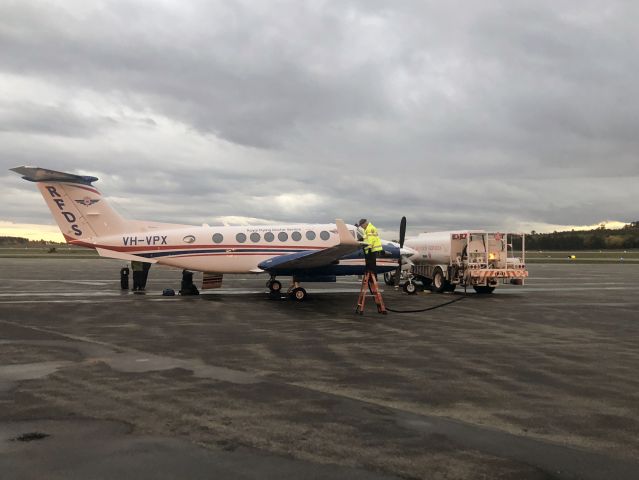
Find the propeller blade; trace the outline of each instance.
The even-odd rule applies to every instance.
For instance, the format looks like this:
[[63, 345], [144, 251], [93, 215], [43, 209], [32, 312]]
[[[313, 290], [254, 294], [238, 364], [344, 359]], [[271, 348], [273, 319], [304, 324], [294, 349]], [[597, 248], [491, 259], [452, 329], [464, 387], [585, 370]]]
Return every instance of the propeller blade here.
[[400, 223], [400, 234], [399, 238], [400, 248], [402, 248], [404, 244], [406, 231], [406, 218], [407, 217], [403, 216]]
[[398, 260], [398, 266], [395, 275], [394, 282], [397, 287], [400, 283], [401, 271], [402, 264], [401, 249], [404, 245], [406, 230], [406, 218], [407, 217], [403, 216], [400, 223], [400, 234], [399, 236], [400, 252]]

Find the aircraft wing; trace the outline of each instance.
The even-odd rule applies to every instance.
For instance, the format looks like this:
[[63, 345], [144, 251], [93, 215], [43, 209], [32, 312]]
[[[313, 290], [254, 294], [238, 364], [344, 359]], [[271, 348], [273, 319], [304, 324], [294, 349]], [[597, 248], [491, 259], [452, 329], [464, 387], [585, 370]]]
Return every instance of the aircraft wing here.
[[291, 254], [275, 257], [260, 263], [259, 268], [267, 271], [288, 270], [316, 268], [329, 265], [334, 262], [336, 262], [345, 255], [355, 252], [361, 248], [363, 244], [357, 241], [349, 232], [343, 220], [336, 218], [336, 224], [340, 242], [336, 245], [320, 250], [310, 250], [298, 252]]

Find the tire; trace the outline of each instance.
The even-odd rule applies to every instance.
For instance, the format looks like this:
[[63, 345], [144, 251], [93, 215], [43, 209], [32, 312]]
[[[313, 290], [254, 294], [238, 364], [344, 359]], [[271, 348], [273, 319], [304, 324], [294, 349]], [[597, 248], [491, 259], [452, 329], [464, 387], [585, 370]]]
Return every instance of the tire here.
[[446, 284], [445, 291], [447, 292], [454, 293], [455, 289], [456, 289], [456, 285], [447, 282]]
[[271, 293], [279, 293], [282, 287], [282, 283], [276, 280], [272, 280], [267, 283], [267, 287], [268, 287]]
[[421, 277], [420, 279], [424, 288], [427, 289], [429, 289], [432, 283], [432, 279], [425, 277]]
[[442, 270], [438, 266], [434, 271], [431, 286], [431, 291], [438, 293], [442, 293], [445, 291], [447, 283]]
[[472, 287], [474, 288], [474, 289], [477, 294], [492, 294], [495, 289], [495, 287], [488, 286], [484, 285], [476, 285]]
[[410, 295], [416, 294], [417, 292], [417, 287], [415, 283], [411, 282], [408, 282], [404, 284], [403, 288], [404, 292]]
[[297, 287], [292, 290], [290, 294], [291, 298], [299, 302], [306, 300], [307, 296], [307, 293], [305, 289], [301, 287]]
[[393, 272], [387, 272], [385, 273], [384, 274], [384, 280], [385, 284], [389, 286], [393, 286], [395, 283], [395, 273]]

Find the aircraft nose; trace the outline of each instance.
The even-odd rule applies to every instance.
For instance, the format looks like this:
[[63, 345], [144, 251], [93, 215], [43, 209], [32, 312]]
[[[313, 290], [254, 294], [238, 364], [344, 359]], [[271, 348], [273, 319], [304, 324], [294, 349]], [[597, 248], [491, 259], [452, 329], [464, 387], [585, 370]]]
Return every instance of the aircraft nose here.
[[416, 250], [410, 247], [405, 246], [401, 248], [400, 251], [402, 257], [410, 257], [416, 254], [417, 252]]

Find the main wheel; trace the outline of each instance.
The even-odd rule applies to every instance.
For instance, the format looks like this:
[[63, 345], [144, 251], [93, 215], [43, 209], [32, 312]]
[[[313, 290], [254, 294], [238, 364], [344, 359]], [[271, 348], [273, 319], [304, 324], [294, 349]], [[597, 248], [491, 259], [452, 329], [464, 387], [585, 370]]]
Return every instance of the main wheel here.
[[282, 285], [279, 281], [275, 280], [270, 280], [272, 281], [267, 282], [267, 286], [269, 289], [271, 293], [277, 293], [281, 291]]
[[484, 285], [475, 285], [473, 287], [477, 294], [491, 294], [495, 289], [495, 287], [488, 286]]
[[307, 296], [307, 293], [305, 289], [301, 287], [296, 287], [298, 288], [295, 288], [291, 291], [290, 296], [297, 301], [301, 301], [300, 302], [305, 300]]
[[417, 287], [415, 283], [411, 282], [408, 282], [404, 284], [403, 288], [404, 292], [410, 295], [415, 294], [417, 291]]
[[442, 271], [441, 268], [437, 267], [434, 272], [432, 281], [431, 286], [431, 290], [436, 293], [444, 293], [447, 283]]

